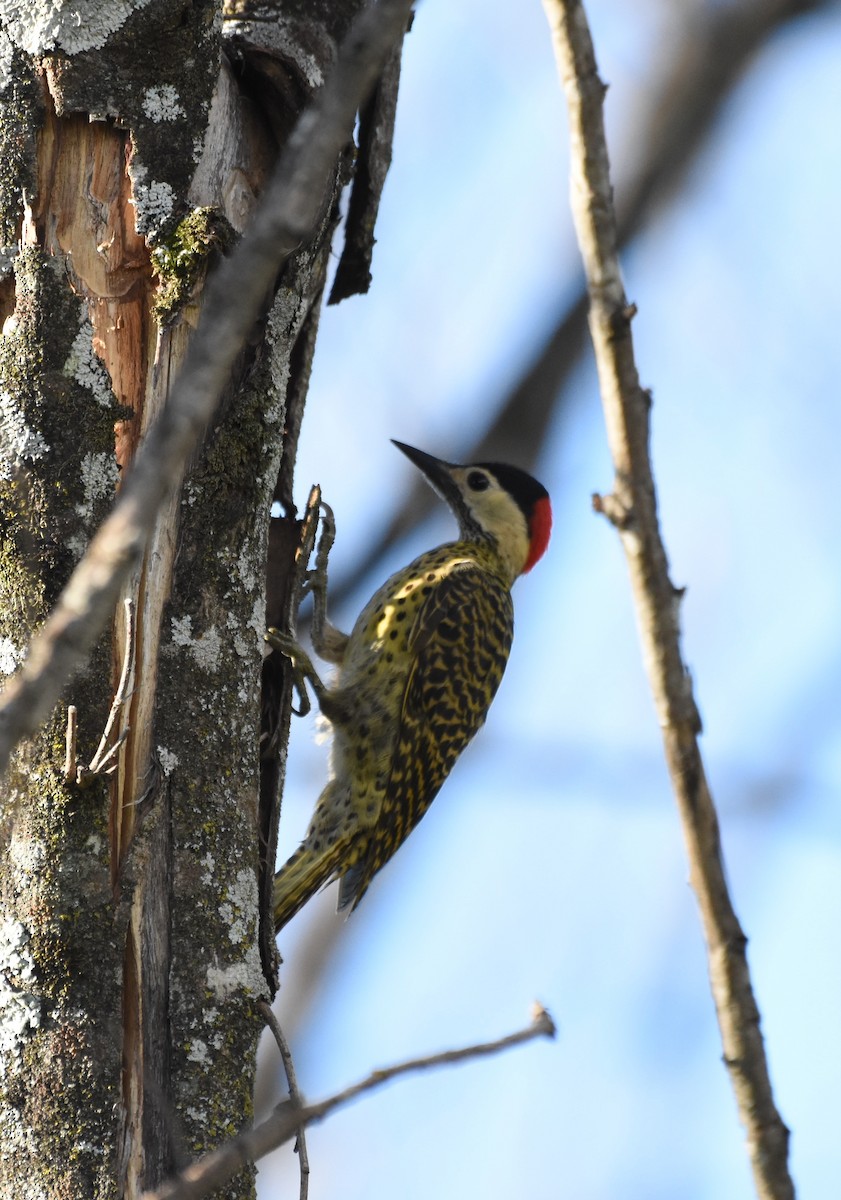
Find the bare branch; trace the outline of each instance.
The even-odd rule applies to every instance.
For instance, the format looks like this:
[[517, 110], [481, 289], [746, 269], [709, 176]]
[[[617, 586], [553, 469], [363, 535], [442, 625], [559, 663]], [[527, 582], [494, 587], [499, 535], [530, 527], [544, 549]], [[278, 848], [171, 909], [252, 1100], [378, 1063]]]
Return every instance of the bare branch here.
[[279, 161], [250, 230], [209, 283], [202, 317], [182, 372], [158, 421], [153, 425], [123, 485], [115, 507], [94, 538], [37, 638], [33, 641], [25, 665], [7, 682], [0, 705], [0, 773], [5, 769], [10, 752], [20, 738], [34, 733], [56, 702], [68, 677], [83, 663], [95, 639], [112, 612], [119, 590], [143, 547], [158, 507], [171, 488], [180, 485], [188, 456], [199, 441], [213, 413], [233, 363], [254, 324], [284, 259], [313, 232], [340, 152], [350, 138], [356, 113], [373, 85], [392, 46], [405, 31], [412, 0], [381, 0], [359, 13], [341, 49], [333, 73], [299, 121]]
[[609, 442], [616, 474], [613, 496], [596, 501], [619, 532], [627, 558], [646, 668], [663, 732], [665, 752], [688, 851], [691, 882], [698, 898], [707, 946], [710, 978], [727, 1065], [747, 1138], [757, 1193], [763, 1200], [793, 1200], [794, 1190], [787, 1163], [788, 1131], [775, 1106], [746, 956], [746, 940], [732, 905], [725, 878], [717, 816], [706, 780], [697, 737], [701, 729], [690, 678], [681, 655], [678, 614], [681, 593], [673, 587], [658, 523], [655, 486], [649, 452], [650, 395], [640, 387], [629, 326], [634, 313], [626, 299], [617, 256], [617, 236], [602, 111], [605, 88], [599, 77], [587, 19], [580, 0], [544, 0], [568, 107], [571, 145], [571, 203], [590, 296], [589, 324], [594, 345]]
[[145, 1193], [142, 1200], [198, 1200], [230, 1180], [244, 1165], [256, 1161], [292, 1138], [300, 1127], [323, 1119], [337, 1108], [401, 1075], [493, 1054], [539, 1037], [554, 1037], [556, 1032], [551, 1016], [541, 1005], [535, 1004], [531, 1023], [525, 1028], [496, 1040], [413, 1060], [375, 1071], [358, 1083], [314, 1105], [300, 1107], [291, 1102], [281, 1104], [268, 1120], [195, 1162], [156, 1191]]
[[[283, 1064], [288, 1084], [290, 1099], [299, 1110], [303, 1107], [303, 1100], [299, 1089], [290, 1046], [268, 1001], [260, 1000], [259, 1007], [275, 1039]], [[296, 1150], [299, 1156], [300, 1179], [299, 1200], [307, 1200], [309, 1189], [309, 1177], [310, 1171], [305, 1132], [305, 1124], [301, 1123], [297, 1131]]]
[[[703, 147], [733, 89], [760, 49], [786, 23], [828, 6], [831, 0], [743, 0], [739, 3], [690, 7], [680, 43], [664, 60], [644, 102], [645, 112], [633, 134], [635, 153], [626, 178], [617, 181], [618, 234], [620, 247], [631, 243], [656, 206], [677, 189], [683, 171]], [[587, 308], [585, 287], [572, 278], [567, 289], [559, 286], [559, 313], [555, 324], [510, 389], [498, 399], [495, 415], [480, 438], [463, 447], [462, 461], [471, 462], [504, 458], [531, 470], [544, 443], [547, 428], [569, 396], [563, 390], [578, 363], [586, 334]], [[379, 565], [391, 547], [424, 519], [437, 503], [425, 482], [413, 480], [400, 505], [394, 508], [387, 525], [366, 543], [366, 551], [355, 558], [352, 570], [332, 583], [331, 598], [337, 606]], [[560, 299], [573, 287], [571, 302]]]

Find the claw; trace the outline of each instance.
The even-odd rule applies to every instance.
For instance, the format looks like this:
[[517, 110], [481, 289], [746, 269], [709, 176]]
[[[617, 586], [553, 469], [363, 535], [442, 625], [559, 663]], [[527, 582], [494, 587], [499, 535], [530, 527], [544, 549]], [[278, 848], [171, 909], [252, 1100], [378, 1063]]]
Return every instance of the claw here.
[[264, 640], [270, 645], [288, 657], [294, 657], [293, 652], [296, 644], [292, 635], [283, 633], [275, 627], [270, 627], [264, 635]]
[[291, 710], [293, 714], [299, 717], [305, 717], [311, 712], [311, 705], [304, 681], [297, 678], [293, 680], [293, 687], [297, 691], [299, 698], [299, 707], [291, 706]]
[[292, 707], [292, 712], [299, 717], [307, 716], [311, 709], [311, 704], [306, 687], [307, 674], [315, 674], [312, 665], [306, 654], [291, 635], [283, 633], [275, 628], [270, 628], [264, 635], [264, 640], [288, 659], [291, 673], [293, 686], [299, 697], [299, 708]]

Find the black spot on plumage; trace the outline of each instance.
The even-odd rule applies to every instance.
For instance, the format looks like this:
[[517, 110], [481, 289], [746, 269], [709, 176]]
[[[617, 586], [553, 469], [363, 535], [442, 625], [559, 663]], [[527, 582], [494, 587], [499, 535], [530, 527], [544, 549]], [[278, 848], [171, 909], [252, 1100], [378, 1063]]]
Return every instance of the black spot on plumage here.
[[[354, 878], [345, 880], [353, 889], [342, 894], [346, 903], [357, 902], [381, 865], [388, 860], [427, 810], [460, 754], [482, 723], [502, 676], [513, 634], [513, 615], [510, 594], [503, 582], [477, 564], [467, 563], [440, 577], [430, 570], [419, 590], [424, 598], [410, 626], [409, 648], [414, 660], [403, 691], [401, 722], [388, 780], [377, 777], [376, 786], [382, 802], [369, 847], [362, 851]], [[407, 610], [401, 609], [395, 617], [405, 620]], [[435, 559], [446, 566], [446, 553]], [[384, 657], [388, 663], [394, 659], [389, 652]]]
[[[351, 708], [358, 716], [343, 727], [352, 761], [349, 765], [354, 788], [335, 793], [333, 812], [322, 816], [317, 850], [308, 838], [306, 855], [318, 854], [341, 879], [340, 905], [356, 905], [375, 875], [423, 816], [467, 743], [484, 721], [507, 661], [513, 628], [510, 595], [504, 580], [482, 565], [488, 546], [477, 548], [475, 561], [458, 561], [466, 547], [458, 543], [423, 556], [414, 578], [405, 583], [405, 576], [377, 597], [354, 635], [370, 648], [371, 659], [354, 659], [353, 679], [347, 678]], [[310, 895], [330, 874], [308, 884]], [[390, 757], [387, 776], [379, 767]], [[384, 613], [396, 626], [389, 628]], [[400, 722], [394, 730], [395, 711]]]

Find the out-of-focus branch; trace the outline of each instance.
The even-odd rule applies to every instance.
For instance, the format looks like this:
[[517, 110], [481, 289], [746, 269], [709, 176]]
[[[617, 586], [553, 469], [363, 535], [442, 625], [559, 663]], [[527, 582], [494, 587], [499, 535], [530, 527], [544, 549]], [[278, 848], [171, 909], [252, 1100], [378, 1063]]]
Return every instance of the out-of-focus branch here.
[[112, 611], [122, 584], [142, 550], [160, 502], [182, 478], [186, 461], [210, 420], [233, 363], [257, 319], [281, 264], [314, 230], [339, 154], [351, 136], [356, 113], [373, 85], [390, 50], [405, 29], [413, 0], [382, 0], [361, 12], [344, 42], [334, 70], [290, 137], [249, 231], [209, 284], [203, 314], [185, 366], [158, 421], [153, 425], [127, 477], [114, 508], [90, 544], [18, 673], [7, 682], [0, 704], [0, 773], [5, 769], [10, 752], [19, 739], [35, 732], [59, 697], [65, 681], [81, 665]]
[[199, 1159], [155, 1191], [145, 1193], [142, 1200], [198, 1200], [230, 1180], [242, 1167], [259, 1159], [291, 1139], [302, 1126], [322, 1120], [337, 1108], [399, 1076], [493, 1054], [539, 1037], [554, 1037], [556, 1032], [551, 1016], [541, 1005], [535, 1004], [531, 1023], [522, 1029], [499, 1039], [408, 1061], [375, 1071], [358, 1083], [316, 1104], [301, 1106], [288, 1102], [281, 1104], [265, 1122]]
[[641, 388], [634, 359], [630, 323], [634, 313], [625, 296], [617, 254], [617, 236], [602, 109], [605, 86], [599, 78], [587, 20], [580, 0], [544, 0], [568, 107], [571, 148], [571, 196], [573, 216], [588, 283], [590, 332], [593, 340], [609, 442], [616, 474], [612, 496], [594, 498], [595, 507], [607, 515], [619, 532], [627, 558], [646, 668], [663, 734], [665, 751], [689, 856], [691, 882], [698, 898], [707, 946], [709, 970], [726, 1063], [746, 1132], [757, 1194], [764, 1200], [793, 1200], [794, 1190], [787, 1163], [788, 1131], [775, 1106], [746, 955], [746, 940], [732, 905], [724, 872], [717, 815], [706, 779], [698, 742], [700, 727], [690, 677], [681, 655], [678, 616], [680, 594], [669, 578], [666, 552], [659, 530], [655, 486], [649, 452], [650, 395]]
[[[618, 237], [620, 249], [635, 237], [658, 203], [675, 189], [684, 170], [702, 148], [732, 90], [761, 46], [787, 21], [828, 6], [831, 0], [743, 0], [735, 4], [697, 6], [686, 20], [683, 38], [664, 60], [660, 77], [653, 83], [639, 128], [634, 131], [633, 172], [617, 184]], [[503, 459], [530, 469], [535, 463], [549, 425], [562, 399], [562, 388], [579, 359], [586, 333], [587, 303], [586, 288], [582, 280], [579, 291], [562, 310], [554, 327], [511, 389], [499, 399], [493, 420], [480, 439], [464, 449], [463, 461]], [[390, 548], [426, 516], [436, 503], [427, 485], [413, 481], [404, 501], [364, 556], [357, 559], [350, 574], [334, 584], [330, 599], [339, 604], [381, 561]]]

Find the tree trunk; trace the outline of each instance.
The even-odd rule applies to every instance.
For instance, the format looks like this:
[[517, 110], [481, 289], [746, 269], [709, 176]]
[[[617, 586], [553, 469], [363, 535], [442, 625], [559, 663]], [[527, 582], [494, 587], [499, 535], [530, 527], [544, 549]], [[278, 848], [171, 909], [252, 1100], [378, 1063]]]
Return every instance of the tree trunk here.
[[[263, 628], [291, 614], [301, 525], [292, 504], [292, 473], [344, 163], [315, 238], [288, 261], [183, 487], [161, 511], [145, 557], [126, 592], [131, 620], [122, 612], [39, 736], [18, 750], [5, 790], [0, 940], [2, 1196], [136, 1196], [179, 1164], [239, 1130], [250, 1119], [259, 999], [273, 991], [276, 966], [267, 895], [289, 707], [281, 664], [263, 661]], [[223, 25], [213, 5], [155, 1], [82, 20], [62, 9], [49, 29], [7, 25], [0, 158], [4, 334], [0, 351], [2, 427], [0, 605], [0, 668], [13, 671], [110, 503], [141, 437], [159, 412], [183, 360], [213, 261], [245, 227], [255, 199], [300, 110], [329, 67], [360, 0], [285, 4], [275, 23], [251, 22], [243, 11]], [[124, 733], [111, 775], [89, 771], [123, 666], [129, 666], [128, 695], [108, 744]], [[74, 770], [65, 778], [67, 704], [78, 707]], [[253, 1171], [244, 1171], [226, 1196], [253, 1195]], [[283, 506], [270, 540], [272, 500]]]

